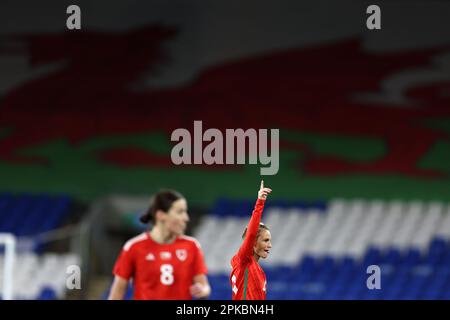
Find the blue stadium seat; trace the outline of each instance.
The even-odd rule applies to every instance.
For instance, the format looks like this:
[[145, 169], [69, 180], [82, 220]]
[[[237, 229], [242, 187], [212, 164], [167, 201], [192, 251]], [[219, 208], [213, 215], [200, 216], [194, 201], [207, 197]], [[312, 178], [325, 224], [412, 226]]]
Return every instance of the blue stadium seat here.
[[[40, 233], [54, 229], [60, 226], [67, 215], [70, 211], [71, 203], [70, 197], [66, 195], [50, 196], [46, 194], [32, 195], [24, 193], [25, 194], [12, 195], [8, 193], [2, 193], [0, 196], [0, 232], [7, 232], [12, 233], [19, 237], [26, 236], [33, 236]], [[43, 246], [37, 242], [34, 244], [35, 252], [42, 252]]]
[[[328, 299], [332, 300], [353, 299], [400, 299], [404, 300], [427, 299], [449, 299], [450, 283], [450, 241], [442, 236], [433, 238], [426, 249], [422, 247], [426, 243], [413, 244], [421, 247], [395, 247], [394, 235], [397, 231], [392, 229], [392, 234], [378, 234], [376, 229], [377, 237], [372, 237], [372, 245], [359, 255], [361, 247], [352, 245], [360, 243], [350, 243], [347, 251], [343, 242], [336, 240], [335, 255], [324, 255], [328, 241], [333, 241], [341, 229], [340, 221], [323, 219], [310, 212], [314, 219], [308, 220], [311, 216], [299, 217], [299, 221], [307, 221], [318, 230], [323, 230], [325, 223], [336, 223], [329, 232], [337, 233], [331, 239], [324, 237], [298, 237], [299, 241], [312, 241], [305, 244], [308, 250], [318, 250], [302, 256], [299, 262], [277, 257], [274, 267], [270, 265], [270, 258], [264, 268], [268, 281], [268, 299]], [[214, 211], [217, 215], [240, 217], [244, 215], [248, 217], [249, 212], [253, 207], [255, 201], [231, 201], [224, 199], [216, 203]], [[326, 201], [270, 201], [267, 206], [278, 208], [280, 212], [294, 208], [302, 210], [313, 208], [328, 214]], [[230, 297], [231, 291], [229, 287], [228, 274], [222, 280], [218, 275], [211, 276], [210, 281], [214, 289], [213, 297], [221, 297], [226, 294]], [[370, 265], [378, 265], [381, 269], [381, 289], [368, 290], [366, 282], [368, 278], [367, 267]], [[340, 252], [358, 252], [358, 256], [340, 256]], [[345, 200], [344, 207], [339, 207], [339, 201], [333, 214], [346, 212], [338, 211], [345, 207]], [[379, 215], [380, 221], [388, 221], [386, 215]], [[379, 248], [375, 246], [378, 240], [382, 241]], [[362, 236], [355, 231], [354, 237]]]
[[422, 257], [419, 249], [414, 248], [410, 248], [406, 253], [402, 262], [402, 264], [410, 266], [410, 267], [416, 265], [421, 262]]
[[46, 287], [44, 287], [41, 291], [37, 299], [38, 300], [56, 300], [57, 298], [56, 293], [53, 289]]
[[395, 248], [390, 248], [383, 254], [382, 259], [382, 261], [385, 263], [396, 264], [400, 262], [402, 257], [401, 258], [401, 253], [399, 249]]

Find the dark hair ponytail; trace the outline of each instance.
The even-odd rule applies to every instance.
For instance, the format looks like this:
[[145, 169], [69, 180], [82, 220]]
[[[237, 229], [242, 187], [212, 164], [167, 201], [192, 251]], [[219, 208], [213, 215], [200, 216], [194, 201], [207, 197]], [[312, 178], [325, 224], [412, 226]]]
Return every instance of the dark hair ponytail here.
[[174, 202], [180, 199], [184, 198], [184, 196], [178, 192], [174, 190], [162, 190], [158, 192], [151, 198], [149, 207], [145, 214], [140, 217], [140, 221], [145, 224], [149, 223], [151, 221], [154, 225], [156, 217], [156, 213], [159, 209], [164, 212], [168, 212]]

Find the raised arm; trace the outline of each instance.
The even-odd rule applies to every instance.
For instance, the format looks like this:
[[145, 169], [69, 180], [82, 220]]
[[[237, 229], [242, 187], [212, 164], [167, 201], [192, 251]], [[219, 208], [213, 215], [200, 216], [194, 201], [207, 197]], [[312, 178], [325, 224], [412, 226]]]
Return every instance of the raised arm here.
[[249, 259], [253, 254], [253, 247], [254, 247], [260, 223], [265, 202], [267, 198], [268, 194], [270, 194], [272, 190], [269, 188], [264, 188], [264, 181], [261, 181], [260, 189], [258, 193], [258, 197], [248, 225], [244, 240], [239, 250], [238, 255], [240, 259]]

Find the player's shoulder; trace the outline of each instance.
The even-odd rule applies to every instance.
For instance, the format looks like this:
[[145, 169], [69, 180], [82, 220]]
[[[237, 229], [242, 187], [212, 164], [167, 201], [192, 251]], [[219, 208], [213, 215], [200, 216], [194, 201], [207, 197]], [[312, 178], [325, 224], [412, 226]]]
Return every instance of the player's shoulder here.
[[236, 268], [238, 264], [238, 257], [239, 256], [235, 255], [231, 258], [230, 263], [230, 264], [232, 268]]
[[149, 239], [146, 233], [144, 232], [130, 239], [124, 244], [123, 249], [123, 250], [128, 251], [135, 247], [139, 244]]
[[188, 243], [192, 245], [195, 245], [197, 248], [201, 249], [201, 246], [199, 242], [196, 238], [184, 235], [182, 235], [178, 237], [178, 241], [181, 242]]
[[230, 263], [233, 268], [244, 267], [249, 266], [247, 265], [251, 263], [251, 259], [249, 257], [238, 255], [240, 254], [235, 254], [230, 261]]

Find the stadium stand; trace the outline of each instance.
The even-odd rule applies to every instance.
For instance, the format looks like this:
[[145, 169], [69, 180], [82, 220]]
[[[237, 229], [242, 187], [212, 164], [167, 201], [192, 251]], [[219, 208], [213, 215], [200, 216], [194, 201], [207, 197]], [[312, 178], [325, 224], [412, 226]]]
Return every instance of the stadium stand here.
[[[13, 291], [14, 299], [21, 300], [46, 300], [61, 299], [65, 298], [66, 284], [67, 275], [66, 272], [68, 266], [73, 265], [79, 265], [80, 261], [78, 255], [74, 254], [56, 254], [48, 253], [40, 255], [33, 252], [27, 253], [16, 255], [13, 284], [14, 283]], [[3, 257], [0, 255], [0, 265], [3, 265]], [[0, 283], [3, 283], [2, 273], [0, 273]]]
[[[263, 220], [272, 229], [273, 247], [268, 259], [262, 262], [268, 279], [268, 299], [450, 299], [450, 208], [447, 204], [422, 202], [343, 200], [336, 199], [328, 203], [280, 205], [268, 203]], [[218, 202], [213, 214], [206, 216], [196, 230], [195, 236], [202, 243], [210, 273], [212, 292], [211, 299], [231, 299], [231, 293], [228, 276], [230, 271], [229, 262], [241, 243], [241, 234], [248, 220], [251, 204], [223, 200]], [[367, 271], [368, 265], [379, 265], [381, 272], [381, 289], [369, 290], [365, 284], [370, 275]]]
[[[56, 229], [62, 225], [71, 212], [72, 200], [66, 195], [51, 196], [44, 194], [35, 195], [2, 193], [0, 197], [0, 233], [11, 233], [17, 238], [18, 246], [15, 260], [13, 282], [13, 293], [14, 299], [41, 300], [65, 298], [67, 265], [79, 265], [80, 261], [79, 256], [74, 253], [46, 253], [47, 245], [39, 236]], [[1, 248], [0, 257], [0, 287], [2, 287], [3, 281], [3, 248]]]
[[[268, 279], [267, 290], [267, 299], [312, 300], [370, 300], [374, 299], [393, 300], [421, 300], [450, 299], [450, 206], [439, 202], [423, 202], [344, 200], [336, 199], [329, 202], [304, 203], [268, 202], [262, 219], [271, 229], [273, 247], [267, 261], [261, 261]], [[212, 289], [211, 300], [231, 300], [231, 290], [229, 282], [230, 260], [240, 245], [242, 232], [248, 220], [253, 203], [249, 201], [237, 201], [220, 199], [211, 214], [205, 216], [195, 230], [194, 235], [202, 245], [209, 270], [209, 278]], [[367, 279], [372, 274], [367, 271], [369, 265], [379, 265], [381, 272], [381, 289], [367, 289]], [[131, 285], [126, 294], [127, 300], [132, 298]], [[102, 298], [107, 297], [106, 291]]]

